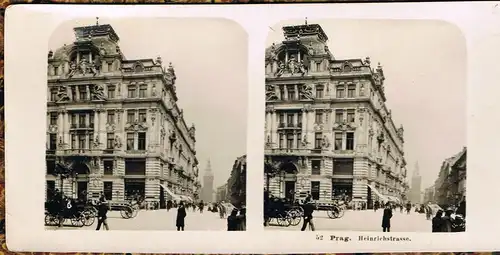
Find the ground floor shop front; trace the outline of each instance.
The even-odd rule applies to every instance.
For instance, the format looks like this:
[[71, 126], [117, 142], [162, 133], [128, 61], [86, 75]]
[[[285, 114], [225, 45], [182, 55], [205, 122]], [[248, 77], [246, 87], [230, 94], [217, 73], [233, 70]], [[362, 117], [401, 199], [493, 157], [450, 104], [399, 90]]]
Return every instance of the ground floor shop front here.
[[370, 209], [375, 201], [402, 203], [404, 195], [401, 188], [397, 185], [402, 181], [391, 177], [391, 173], [386, 173], [379, 170], [365, 158], [355, 158], [299, 157], [278, 157], [266, 162], [280, 168], [273, 173], [265, 175], [265, 186], [271, 195], [291, 199], [297, 199], [298, 194], [310, 193], [314, 200], [326, 201], [334, 199], [345, 198], [354, 203], [364, 204]]
[[146, 202], [155, 202], [162, 205], [169, 200], [196, 200], [199, 188], [193, 176], [186, 173], [181, 169], [177, 169], [173, 167], [164, 167], [161, 160], [153, 158], [115, 158], [111, 159], [103, 158], [95, 158], [91, 160], [80, 160], [72, 164], [73, 175], [61, 177], [54, 170], [54, 161], [47, 159], [46, 194], [47, 200], [56, 189], [61, 191], [67, 196], [75, 198], [98, 198], [102, 191], [107, 200], [116, 201], [122, 201], [132, 199], [140, 199]]

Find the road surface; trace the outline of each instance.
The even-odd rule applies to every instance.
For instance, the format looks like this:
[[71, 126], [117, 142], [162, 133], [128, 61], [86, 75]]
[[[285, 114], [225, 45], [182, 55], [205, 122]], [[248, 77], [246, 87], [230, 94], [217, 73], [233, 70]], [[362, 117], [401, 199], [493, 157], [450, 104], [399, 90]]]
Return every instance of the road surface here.
[[[316, 231], [336, 230], [343, 231], [373, 231], [382, 232], [381, 224], [382, 222], [383, 209], [375, 211], [371, 210], [355, 211], [347, 210], [342, 218], [338, 219], [330, 219], [325, 211], [315, 211], [313, 214], [313, 219]], [[394, 210], [392, 219], [391, 220], [391, 232], [431, 232], [432, 225], [430, 220], [426, 220], [425, 214], [419, 214], [412, 211], [410, 214], [402, 213], [398, 210]], [[266, 227], [266, 230], [299, 231], [302, 226], [302, 222], [297, 226], [282, 227], [275, 225], [274, 219], [270, 226]]]
[[[162, 210], [153, 210], [151, 211], [141, 210], [135, 218], [129, 219], [123, 219], [118, 211], [112, 211], [108, 213], [108, 225], [111, 230], [176, 230], [176, 216], [177, 210], [173, 209], [169, 211], [164, 209]], [[220, 219], [219, 214], [210, 212], [205, 210], [202, 214], [198, 212], [194, 212], [188, 208], [185, 220], [185, 231], [192, 230], [200, 231], [204, 230], [221, 231], [227, 231], [227, 219]], [[76, 227], [72, 227], [70, 220], [65, 221], [65, 226], [61, 229], [86, 230], [95, 230], [97, 225], [97, 218], [92, 226]], [[50, 230], [61, 230], [57, 227], [53, 226], [46, 226], [45, 229]]]

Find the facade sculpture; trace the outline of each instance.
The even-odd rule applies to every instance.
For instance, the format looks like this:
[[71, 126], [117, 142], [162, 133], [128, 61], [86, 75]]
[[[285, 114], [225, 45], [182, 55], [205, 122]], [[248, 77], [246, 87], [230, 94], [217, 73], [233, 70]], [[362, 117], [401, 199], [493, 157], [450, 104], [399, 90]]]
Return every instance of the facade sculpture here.
[[370, 208], [376, 200], [402, 202], [408, 189], [404, 151], [403, 129], [395, 127], [390, 111], [385, 105], [386, 98], [383, 87], [385, 79], [382, 66], [372, 69], [370, 58], [342, 60], [335, 59], [327, 46], [328, 37], [320, 25], [314, 24], [283, 27], [285, 41], [271, 45], [266, 51], [266, 110], [266, 124], [265, 171], [276, 171], [281, 173], [270, 178], [265, 185], [274, 196], [291, 198], [299, 192], [310, 192], [315, 200], [330, 200], [347, 195], [354, 203], [364, 203]]
[[[161, 207], [169, 199], [176, 199], [175, 195], [183, 195], [194, 200], [198, 198], [201, 185], [198, 180], [198, 163], [195, 146], [196, 142], [194, 126], [187, 126], [177, 103], [177, 95], [173, 88], [176, 78], [174, 67], [170, 64], [166, 71], [161, 65], [161, 61], [150, 59], [127, 60], [120, 51], [118, 36], [110, 25], [94, 25], [74, 28], [76, 39], [74, 43], [60, 47], [48, 56], [48, 80], [47, 93], [48, 97], [47, 132], [48, 146], [46, 156], [47, 164], [46, 189], [58, 189], [68, 196], [76, 198], [86, 190], [87, 198], [97, 198], [102, 191], [108, 200], [123, 201], [133, 195], [140, 195], [148, 203], [159, 203]], [[60, 180], [55, 171], [55, 165], [61, 162], [72, 163], [76, 178]], [[157, 89], [164, 92], [162, 100], [143, 106], [144, 99], [155, 97]], [[140, 70], [141, 77], [137, 77], [136, 64], [144, 68]], [[165, 137], [166, 133], [174, 134], [170, 137]]]

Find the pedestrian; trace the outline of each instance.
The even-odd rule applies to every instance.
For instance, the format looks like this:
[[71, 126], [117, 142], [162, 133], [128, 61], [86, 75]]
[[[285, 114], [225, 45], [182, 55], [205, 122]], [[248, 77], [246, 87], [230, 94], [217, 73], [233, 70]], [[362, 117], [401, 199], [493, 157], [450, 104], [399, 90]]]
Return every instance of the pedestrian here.
[[239, 215], [236, 217], [238, 218], [237, 225], [237, 231], [245, 231], [246, 229], [246, 208], [243, 206], [239, 211]]
[[185, 218], [187, 214], [184, 205], [183, 201], [182, 200], [179, 204], [177, 211], [176, 223], [177, 231], [184, 231], [185, 223]]
[[204, 203], [202, 200], [199, 204], [199, 209], [200, 213], [203, 213], [204, 207]]
[[234, 208], [231, 212], [230, 216], [227, 219], [227, 231], [237, 231], [238, 225], [238, 220], [239, 220], [237, 216], [238, 210], [237, 208]]
[[411, 214], [410, 213], [412, 206], [411, 202], [409, 200], [406, 205], [406, 208], [407, 214]]
[[99, 203], [98, 216], [98, 222], [97, 226], [96, 231], [100, 230], [102, 224], [103, 226], [104, 224], [104, 230], [109, 230], [109, 227], [107, 223], [107, 215], [109, 208], [109, 206], [107, 202], [105, 201], [106, 202], [101, 202]]
[[452, 226], [451, 215], [453, 211], [449, 207], [445, 212], [445, 214], [442, 218], [441, 232], [452, 232]]
[[383, 232], [390, 232], [391, 225], [390, 222], [393, 215], [392, 212], [391, 206], [389, 202], [387, 202], [384, 209], [383, 214], [382, 224]]
[[303, 207], [304, 212], [303, 217], [303, 225], [301, 229], [301, 231], [305, 231], [306, 228], [309, 224], [311, 231], [315, 231], [315, 229], [313, 221], [313, 213], [316, 208], [312, 201], [308, 201], [310, 202], [304, 204]]
[[435, 216], [433, 217], [432, 222], [432, 232], [441, 232], [442, 228], [443, 221], [442, 216], [443, 212], [442, 210], [438, 210]]

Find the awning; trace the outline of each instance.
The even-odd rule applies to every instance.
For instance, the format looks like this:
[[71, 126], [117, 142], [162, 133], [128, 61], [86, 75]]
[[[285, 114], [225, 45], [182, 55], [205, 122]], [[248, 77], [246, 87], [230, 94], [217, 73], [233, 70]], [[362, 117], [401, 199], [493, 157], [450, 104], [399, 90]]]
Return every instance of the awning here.
[[165, 185], [161, 184], [160, 185], [164, 190], [164, 191], [168, 197], [169, 197], [173, 200], [179, 200], [179, 201], [183, 199], [178, 195], [177, 195], [174, 193], [168, 188]]
[[194, 202], [194, 201], [191, 197], [184, 195], [179, 195], [180, 198], [185, 201], [190, 202]]
[[374, 187], [372, 185], [366, 184], [370, 189], [371, 187], [371, 191], [377, 195], [380, 199], [382, 199], [383, 202], [386, 202], [391, 201], [388, 197], [382, 194]]
[[387, 195], [386, 197], [391, 201], [396, 203], [400, 203], [400, 202], [399, 198], [393, 196]]

